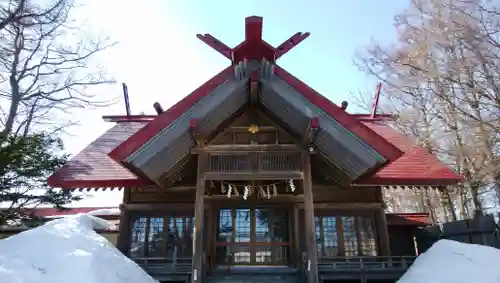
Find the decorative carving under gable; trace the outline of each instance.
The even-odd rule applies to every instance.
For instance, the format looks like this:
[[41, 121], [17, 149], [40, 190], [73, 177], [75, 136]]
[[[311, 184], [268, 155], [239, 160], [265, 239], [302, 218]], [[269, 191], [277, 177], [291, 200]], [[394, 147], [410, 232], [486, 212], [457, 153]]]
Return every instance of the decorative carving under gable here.
[[300, 171], [302, 168], [300, 153], [294, 152], [255, 152], [248, 154], [218, 154], [214, 153], [209, 155], [209, 165], [208, 172], [232, 173], [247, 172], [278, 171]]
[[441, 195], [439, 186], [427, 186], [409, 185], [403, 186], [393, 185], [389, 186], [381, 186], [381, 194], [385, 203], [387, 212], [394, 213], [416, 213], [428, 211], [430, 207], [433, 207], [441, 203]]
[[80, 192], [84, 191], [89, 192], [93, 190], [96, 192], [100, 190], [103, 191], [110, 190], [108, 191], [118, 190], [116, 191], [120, 191], [125, 188], [123, 187], [97, 187], [93, 188], [75, 188], [70, 190], [72, 190]]
[[439, 187], [435, 186], [431, 186], [405, 185], [390, 185], [386, 186], [381, 186], [381, 187], [383, 191], [392, 192], [417, 192], [425, 190], [439, 193]]

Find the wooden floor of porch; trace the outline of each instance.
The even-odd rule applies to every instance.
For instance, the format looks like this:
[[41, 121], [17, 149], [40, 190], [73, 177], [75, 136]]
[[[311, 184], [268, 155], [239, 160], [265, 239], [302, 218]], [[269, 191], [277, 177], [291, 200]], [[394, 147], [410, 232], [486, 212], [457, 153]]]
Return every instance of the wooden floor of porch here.
[[[404, 274], [414, 261], [416, 257], [398, 256], [387, 257], [381, 256], [360, 256], [358, 257], [322, 257], [318, 261], [319, 282], [346, 282], [373, 283], [394, 282]], [[231, 283], [236, 282], [244, 283], [263, 282], [272, 282], [276, 283], [287, 282], [295, 283], [305, 282], [305, 275], [307, 271], [307, 265], [304, 260], [301, 266], [268, 266], [262, 265], [240, 266], [218, 266], [208, 270], [203, 274], [195, 275], [202, 276], [204, 282], [214, 283], [219, 282]], [[131, 258], [137, 263], [149, 274], [160, 282], [190, 282], [192, 275], [191, 258]]]

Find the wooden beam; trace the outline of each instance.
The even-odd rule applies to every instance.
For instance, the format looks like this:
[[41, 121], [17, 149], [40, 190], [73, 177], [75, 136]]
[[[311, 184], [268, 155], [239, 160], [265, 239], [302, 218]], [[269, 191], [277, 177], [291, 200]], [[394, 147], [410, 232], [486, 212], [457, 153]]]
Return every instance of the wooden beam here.
[[[314, 203], [314, 209], [328, 209], [337, 210], [335, 209], [342, 210], [348, 209], [359, 210], [377, 210], [383, 207], [383, 203], [374, 203], [368, 202], [370, 203], [352, 202], [347, 202], [343, 203]], [[297, 204], [300, 209], [304, 209], [305, 208], [305, 204]]]
[[304, 149], [296, 145], [292, 144], [283, 144], [279, 145], [209, 145], [204, 147], [196, 148], [191, 148], [191, 154], [210, 153], [217, 153], [222, 154], [227, 153], [229, 154], [234, 153], [263, 152], [298, 152]]
[[206, 169], [208, 159], [206, 154], [200, 154], [198, 157], [197, 180], [196, 190], [195, 207], [195, 222], [193, 244], [192, 270], [191, 281], [193, 283], [201, 283], [203, 280], [204, 246], [203, 248], [204, 240], [204, 206], [205, 184], [206, 182], [203, 174]]
[[386, 210], [382, 207], [377, 211], [376, 216], [376, 223], [378, 236], [379, 248], [381, 257], [382, 256], [389, 256], [391, 255], [390, 244], [387, 221], [385, 211]]
[[293, 258], [295, 262], [296, 267], [300, 268], [304, 268], [302, 265], [301, 251], [300, 246], [300, 242], [299, 211], [297, 204], [296, 203], [293, 207], [293, 247], [294, 251], [293, 254]]
[[[230, 132], [243, 133], [248, 132], [248, 126], [234, 126], [230, 127], [225, 130], [226, 132]], [[259, 126], [259, 133], [266, 132], [284, 132], [284, 130], [273, 126]]]
[[307, 283], [319, 283], [317, 261], [318, 261], [316, 240], [315, 229], [315, 222], [313, 198], [310, 156], [309, 152], [305, 151], [302, 155], [304, 172], [303, 173], [304, 202], [305, 221], [306, 237], [307, 260], [305, 268], [307, 276]]
[[131, 189], [123, 189], [123, 198], [122, 203], [120, 206], [120, 219], [119, 232], [117, 242], [117, 249], [121, 251], [125, 256], [128, 255], [129, 245], [130, 245], [131, 223], [131, 219], [129, 211], [125, 207], [130, 204], [131, 198]]
[[[192, 210], [194, 206], [194, 202], [184, 202], [186, 203], [179, 202], [174, 203], [134, 203], [123, 205], [123, 209], [130, 213], [141, 211], [147, 212], [158, 211], [167, 211]], [[206, 205], [204, 210], [209, 210], [211, 209], [210, 205]]]
[[206, 143], [206, 138], [197, 130], [198, 122], [199, 122], [198, 119], [191, 119], [189, 125], [192, 138], [195, 143], [198, 147], [204, 147]]
[[232, 181], [245, 180], [275, 180], [302, 179], [304, 173], [295, 171], [279, 171], [259, 172], [244, 172], [232, 173], [212, 172], [208, 172], [204, 173], [205, 180], [215, 180], [213, 181], [222, 180]]
[[306, 130], [303, 137], [302, 143], [305, 147], [309, 147], [314, 141], [316, 137], [319, 130], [319, 118], [315, 117], [312, 117], [310, 121]]
[[250, 81], [250, 87], [249, 98], [250, 108], [256, 110], [258, 102], [258, 98], [260, 93], [260, 85], [258, 79], [256, 81], [252, 79]]
[[166, 189], [167, 191], [174, 192], [181, 192], [195, 190], [196, 188], [196, 186], [174, 186]]
[[209, 196], [205, 195], [205, 200], [221, 201], [225, 200], [236, 201], [242, 201], [245, 203], [257, 203], [261, 204], [267, 202], [288, 202], [286, 203], [295, 202], [299, 202], [303, 201], [304, 197], [303, 195], [292, 195], [284, 194], [275, 196], [271, 196], [268, 200], [267, 198], [255, 200], [250, 197], [249, 198], [248, 200], [243, 200], [243, 196], [241, 191], [239, 196], [235, 196], [237, 195], [233, 195], [229, 198], [225, 195], [213, 195]]

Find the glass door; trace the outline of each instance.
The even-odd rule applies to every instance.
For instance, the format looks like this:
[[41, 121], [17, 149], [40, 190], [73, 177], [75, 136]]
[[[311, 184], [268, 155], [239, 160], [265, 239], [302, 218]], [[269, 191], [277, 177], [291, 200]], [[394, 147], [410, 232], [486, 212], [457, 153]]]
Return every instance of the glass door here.
[[289, 232], [288, 224], [289, 219], [289, 215], [288, 211], [269, 208], [231, 208], [220, 210], [218, 228], [216, 242], [216, 260], [218, 264], [241, 265], [287, 265], [289, 262], [290, 244], [288, 236]]

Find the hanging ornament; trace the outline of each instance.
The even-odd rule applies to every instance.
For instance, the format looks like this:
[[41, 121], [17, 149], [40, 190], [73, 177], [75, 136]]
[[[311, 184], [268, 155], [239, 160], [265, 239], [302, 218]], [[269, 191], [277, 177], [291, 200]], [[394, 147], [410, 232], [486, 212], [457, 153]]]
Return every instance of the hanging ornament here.
[[231, 198], [232, 190], [232, 188], [230, 184], [228, 187], [227, 193], [227, 197], [230, 198]]
[[292, 192], [295, 192], [296, 188], [293, 182], [293, 179], [290, 179], [289, 182], [289, 186]]
[[265, 196], [266, 195], [264, 190], [262, 186], [260, 186], [259, 189], [259, 196], [260, 198], [264, 198]]
[[224, 183], [222, 181], [221, 184], [221, 193], [224, 194], [226, 193], [226, 187]]
[[270, 187], [268, 185], [267, 188], [267, 192], [266, 193], [267, 199], [270, 199], [271, 195], [270, 191]]
[[246, 200], [247, 200], [249, 192], [249, 187], [247, 186], [244, 187], [243, 199]]
[[274, 184], [272, 185], [273, 189], [273, 196], [277, 196], [278, 194], [278, 192], [276, 184]]

